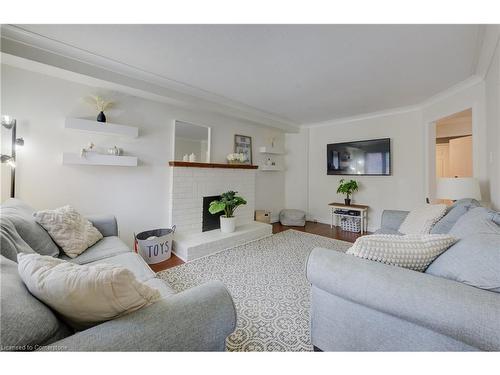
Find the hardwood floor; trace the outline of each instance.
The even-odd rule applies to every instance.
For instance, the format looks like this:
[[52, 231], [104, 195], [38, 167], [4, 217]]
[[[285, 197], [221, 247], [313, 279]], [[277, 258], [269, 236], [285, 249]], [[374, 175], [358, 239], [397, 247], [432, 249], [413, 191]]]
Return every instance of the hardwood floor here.
[[[272, 223], [273, 229], [273, 234], [292, 229], [305, 232], [319, 235], [334, 239], [336, 239], [350, 242], [354, 242], [357, 238], [361, 236], [359, 233], [355, 233], [344, 231], [337, 227], [330, 228], [330, 225], [321, 223], [307, 222], [305, 227], [296, 227], [284, 226], [279, 223]], [[185, 263], [173, 253], [171, 258], [163, 262], [149, 265], [154, 272], [159, 272]]]
[[179, 265], [184, 264], [184, 262], [174, 254], [172, 253], [170, 258], [165, 261], [155, 264], [151, 264], [149, 265], [151, 269], [155, 272], [159, 272]]
[[358, 233], [349, 232], [341, 230], [340, 227], [336, 227], [330, 228], [331, 225], [320, 223], [311, 222], [307, 221], [305, 227], [296, 227], [284, 226], [279, 223], [273, 223], [273, 233], [278, 233], [287, 230], [292, 229], [309, 233], [323, 236], [331, 238], [351, 242], [353, 242], [362, 235]]

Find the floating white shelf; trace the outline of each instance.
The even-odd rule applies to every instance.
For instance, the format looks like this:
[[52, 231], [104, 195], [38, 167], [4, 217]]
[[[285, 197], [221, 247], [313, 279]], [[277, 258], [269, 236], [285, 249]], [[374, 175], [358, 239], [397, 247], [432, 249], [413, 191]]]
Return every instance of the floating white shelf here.
[[279, 150], [273, 149], [275, 148], [271, 148], [264, 146], [263, 146], [259, 148], [259, 152], [263, 154], [269, 154], [280, 155], [284, 155], [284, 152]]
[[66, 118], [65, 125], [65, 129], [72, 129], [82, 131], [104, 134], [109, 135], [113, 135], [123, 137], [129, 137], [134, 138], [138, 137], [138, 128], [136, 127], [115, 124], [109, 123], [102, 123], [95, 121], [86, 119], [76, 118]]
[[262, 171], [282, 171], [283, 169], [278, 166], [268, 166], [264, 165], [259, 168]]
[[136, 167], [138, 163], [138, 158], [131, 156], [119, 156], [98, 154], [88, 153], [86, 157], [82, 157], [78, 154], [74, 153], [63, 153], [63, 164], [70, 165], [75, 165], [116, 166], [121, 166]]

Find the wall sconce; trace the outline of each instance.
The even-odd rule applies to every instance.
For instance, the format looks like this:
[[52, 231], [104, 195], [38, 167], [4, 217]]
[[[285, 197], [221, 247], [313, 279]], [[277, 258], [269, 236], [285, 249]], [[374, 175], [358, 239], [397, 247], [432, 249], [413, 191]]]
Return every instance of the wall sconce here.
[[12, 129], [16, 124], [16, 120], [12, 118], [13, 117], [7, 115], [3, 115], [1, 119], [1, 125], [7, 129]]
[[12, 131], [11, 150], [11, 155], [1, 155], [1, 163], [7, 163], [11, 168], [11, 192], [10, 196], [15, 198], [15, 180], [16, 158], [16, 146], [24, 146], [24, 138], [16, 138], [16, 126], [17, 124], [16, 119], [6, 115], [1, 117], [1, 126]]
[[2, 153], [1, 158], [1, 163], [5, 163], [9, 165], [11, 168], [15, 168], [16, 166], [15, 161], [12, 157], [8, 155], [3, 155]]

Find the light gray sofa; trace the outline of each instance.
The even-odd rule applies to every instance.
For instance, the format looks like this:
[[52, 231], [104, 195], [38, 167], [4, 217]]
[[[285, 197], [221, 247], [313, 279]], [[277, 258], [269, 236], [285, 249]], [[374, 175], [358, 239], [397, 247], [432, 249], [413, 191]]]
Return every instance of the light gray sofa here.
[[[71, 259], [62, 253], [45, 230], [32, 219], [33, 209], [17, 199], [10, 199], [1, 205], [1, 257], [1, 295], [0, 350], [109, 351], [224, 351], [226, 337], [235, 330], [236, 314], [232, 298], [221, 282], [213, 281], [177, 294], [163, 281], [155, 277], [154, 273], [141, 257], [132, 251], [119, 239], [116, 219], [112, 216], [97, 216], [88, 218], [105, 237], [76, 258]], [[159, 290], [163, 298], [152, 305], [114, 320], [108, 321], [80, 332], [73, 331], [55, 312], [31, 295], [24, 285], [17, 272], [17, 256], [19, 252], [35, 252], [56, 257], [80, 264], [106, 263], [125, 267], [131, 270], [139, 280]]]
[[[434, 261], [426, 271], [422, 273], [363, 259], [328, 249], [314, 249], [309, 258], [307, 268], [307, 276], [312, 285], [311, 296], [311, 337], [315, 349], [325, 351], [500, 351], [500, 213], [489, 211], [468, 200], [457, 202], [448, 212], [436, 231], [449, 232], [460, 240]], [[385, 211], [382, 220], [382, 227], [377, 233], [395, 233], [408, 213], [401, 211]], [[465, 210], [462, 205], [470, 205]]]

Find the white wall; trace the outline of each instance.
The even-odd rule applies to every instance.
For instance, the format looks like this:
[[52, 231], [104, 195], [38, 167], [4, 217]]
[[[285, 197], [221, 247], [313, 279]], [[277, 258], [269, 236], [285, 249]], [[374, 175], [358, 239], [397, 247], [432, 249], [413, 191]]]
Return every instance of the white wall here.
[[[369, 231], [379, 228], [382, 209], [397, 209], [410, 210], [425, 202], [426, 197], [434, 198], [431, 176], [435, 176], [435, 121], [472, 107], [473, 125], [473, 143], [474, 175], [480, 180], [484, 204], [488, 205], [490, 201], [490, 181], [495, 181], [496, 207], [500, 202], [499, 177], [489, 177], [495, 170], [496, 176], [500, 176], [500, 156], [498, 151], [494, 151], [494, 165], [489, 165], [489, 150], [498, 150], [500, 133], [498, 123], [498, 78], [492, 78], [489, 90], [497, 93], [487, 96], [491, 102], [490, 116], [496, 120], [488, 120], [488, 124], [495, 124], [487, 128], [485, 97], [485, 83], [478, 79], [471, 80], [427, 101], [418, 107], [397, 113], [367, 115], [360, 119], [338, 120], [316, 126], [312, 126], [300, 133], [286, 136], [288, 153], [286, 157], [287, 167], [285, 202], [287, 207], [303, 208], [308, 212], [310, 219], [326, 223], [330, 222], [328, 203], [334, 201], [341, 201], [344, 197], [336, 195], [336, 189], [341, 176], [327, 176], [326, 171], [326, 147], [328, 143], [389, 137], [392, 142], [392, 176], [351, 176], [362, 184], [360, 191], [354, 194], [354, 202], [369, 205]], [[487, 131], [496, 132], [494, 137], [488, 135]], [[302, 180], [308, 181], [308, 185], [303, 185]]]
[[298, 133], [285, 134], [286, 149], [285, 168], [286, 168], [285, 185], [285, 208], [301, 209], [308, 213], [308, 196], [307, 192], [308, 188], [309, 180], [308, 170], [309, 166], [308, 162], [309, 128], [304, 128]]
[[[17, 197], [26, 201], [37, 209], [57, 207], [66, 204], [74, 205], [81, 213], [114, 213], [118, 218], [121, 237], [130, 244], [132, 240], [132, 233], [151, 228], [171, 225], [168, 221], [168, 196], [170, 185], [170, 175], [168, 161], [172, 160], [173, 126], [175, 118], [212, 127], [212, 162], [225, 162], [225, 156], [232, 151], [234, 134], [250, 135], [253, 139], [254, 158], [259, 160], [255, 153], [259, 146], [268, 145], [270, 137], [274, 137], [283, 144], [285, 135], [278, 129], [257, 126], [220, 115], [196, 112], [115, 92], [111, 94], [119, 104], [108, 113], [108, 121], [140, 128], [140, 138], [129, 140], [78, 132], [64, 129], [65, 117], [84, 117], [93, 118], [95, 114], [92, 108], [81, 99], [96, 92], [96, 88], [9, 66], [3, 64], [1, 68], [2, 113], [11, 115], [18, 119], [18, 135], [25, 138], [25, 147], [18, 154], [17, 183]], [[102, 148], [116, 145], [123, 148], [127, 154], [139, 156], [140, 163], [138, 168], [78, 166], [62, 166], [61, 161], [63, 150], [76, 152], [91, 140]], [[276, 213], [284, 207], [284, 173], [256, 172], [256, 209], [269, 209]], [[2, 201], [9, 195], [8, 190], [2, 188]]]
[[490, 178], [490, 190], [492, 207], [497, 210], [500, 210], [500, 48], [497, 44], [496, 52], [485, 79], [486, 95], [486, 113], [488, 148], [487, 156], [488, 160], [488, 174]]
[[[379, 227], [381, 214], [384, 209], [410, 209], [424, 202], [425, 197], [422, 179], [423, 173], [423, 160], [421, 152], [423, 141], [420, 111], [399, 114], [316, 127], [310, 127], [309, 132], [309, 182], [308, 191], [309, 213], [312, 218], [325, 223], [330, 223], [328, 203], [336, 201], [342, 202], [344, 197], [336, 194], [336, 189], [341, 178], [354, 178], [360, 183], [360, 189], [353, 197], [353, 203], [370, 205], [369, 216], [369, 230], [374, 230]], [[326, 174], [326, 145], [330, 143], [371, 139], [377, 138], [391, 138], [392, 156], [392, 176], [334, 176]]]

